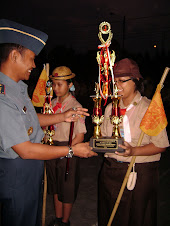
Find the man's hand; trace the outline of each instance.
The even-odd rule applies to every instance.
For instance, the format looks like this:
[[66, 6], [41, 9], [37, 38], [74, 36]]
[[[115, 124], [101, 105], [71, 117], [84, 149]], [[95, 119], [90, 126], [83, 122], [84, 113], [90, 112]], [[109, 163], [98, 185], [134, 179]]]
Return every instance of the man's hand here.
[[67, 111], [61, 114], [64, 114], [64, 121], [67, 122], [77, 121], [80, 117], [85, 116], [89, 116], [88, 109], [79, 107], [74, 109], [72, 108]]
[[114, 153], [120, 156], [122, 156], [126, 157], [134, 155], [133, 150], [133, 148], [128, 142], [124, 141], [124, 145], [120, 145], [118, 146], [126, 151], [122, 153], [116, 152]]
[[86, 158], [94, 156], [98, 156], [96, 155], [98, 154], [92, 151], [92, 147], [90, 147], [88, 142], [84, 143], [79, 143], [75, 145], [72, 146], [73, 151], [75, 156], [81, 157], [82, 158]]

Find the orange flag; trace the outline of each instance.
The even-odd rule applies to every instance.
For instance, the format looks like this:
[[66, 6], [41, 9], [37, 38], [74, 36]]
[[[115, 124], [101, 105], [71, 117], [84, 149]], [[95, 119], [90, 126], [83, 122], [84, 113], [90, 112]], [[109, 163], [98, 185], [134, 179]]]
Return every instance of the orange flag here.
[[48, 78], [45, 66], [44, 64], [44, 67], [42, 71], [38, 81], [35, 89], [33, 93], [32, 100], [32, 104], [36, 107], [43, 107], [44, 103], [45, 103], [46, 89], [46, 83], [48, 80]]
[[140, 125], [140, 129], [145, 133], [150, 136], [156, 136], [166, 127], [168, 122], [167, 121], [166, 115], [164, 109], [162, 100], [161, 95], [161, 84], [158, 84], [156, 91], [148, 108], [142, 120]]

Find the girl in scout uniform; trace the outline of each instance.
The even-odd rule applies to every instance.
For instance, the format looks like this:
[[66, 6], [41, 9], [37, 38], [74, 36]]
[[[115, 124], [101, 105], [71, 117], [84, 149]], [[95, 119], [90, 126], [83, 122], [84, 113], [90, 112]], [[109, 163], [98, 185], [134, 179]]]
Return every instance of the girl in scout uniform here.
[[[169, 145], [169, 143], [165, 129], [156, 136], [149, 136], [145, 134], [140, 147], [136, 147], [141, 132], [140, 127], [140, 123], [151, 101], [141, 95], [142, 89], [142, 78], [137, 65], [133, 60], [127, 58], [117, 62], [114, 68], [115, 81], [119, 90], [117, 94], [121, 95], [120, 104], [120, 108], [126, 110], [123, 120], [124, 136], [125, 143], [121, 147], [126, 151], [123, 153], [105, 153], [105, 158], [99, 180], [99, 226], [103, 226], [107, 225], [118, 195], [129, 164], [131, 161], [132, 156], [136, 156], [135, 165], [135, 170], [137, 173], [137, 177], [136, 184], [134, 188], [129, 187], [125, 189], [117, 211], [113, 220], [112, 225], [117, 226], [142, 226], [146, 225], [153, 226], [157, 225], [156, 221], [157, 219], [157, 206], [158, 170], [159, 162], [161, 154]], [[105, 110], [104, 121], [101, 126], [102, 136], [112, 136], [113, 126], [110, 122], [109, 116], [111, 115], [112, 108], [112, 104], [109, 104]]]
[[[48, 161], [47, 164], [48, 188], [48, 193], [54, 195], [54, 202], [56, 218], [50, 225], [70, 225], [69, 219], [71, 212], [73, 204], [76, 198], [79, 184], [79, 159], [74, 156], [69, 159], [69, 173], [66, 179], [65, 177], [67, 161], [67, 158], [62, 158]], [[53, 89], [57, 97], [52, 100], [52, 105], [54, 113], [61, 113], [66, 111], [70, 108], [76, 108], [81, 106], [80, 104], [70, 92], [75, 90], [72, 80], [75, 76], [67, 66], [61, 66], [54, 69], [51, 77], [53, 85]], [[60, 146], [64, 145], [68, 145], [70, 129], [70, 123], [62, 122], [54, 125], [55, 130], [55, 134], [53, 138], [54, 145]], [[72, 140], [72, 145], [82, 142], [84, 139], [84, 134], [86, 133], [85, 120], [84, 116], [79, 119], [74, 125]]]

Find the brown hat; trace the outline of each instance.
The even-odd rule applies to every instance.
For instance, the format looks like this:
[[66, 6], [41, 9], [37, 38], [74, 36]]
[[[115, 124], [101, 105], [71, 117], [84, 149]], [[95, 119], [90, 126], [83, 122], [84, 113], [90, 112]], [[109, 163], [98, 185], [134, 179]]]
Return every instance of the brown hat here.
[[129, 76], [135, 78], [143, 78], [141, 74], [140, 73], [139, 68], [136, 62], [130, 59], [126, 58], [121, 60], [116, 63], [115, 62], [114, 71], [114, 76], [117, 77], [124, 77]]
[[67, 80], [75, 77], [75, 74], [73, 73], [72, 72], [68, 67], [64, 66], [58, 66], [60, 67], [56, 67], [53, 71], [51, 76], [50, 74], [50, 79], [55, 80]]

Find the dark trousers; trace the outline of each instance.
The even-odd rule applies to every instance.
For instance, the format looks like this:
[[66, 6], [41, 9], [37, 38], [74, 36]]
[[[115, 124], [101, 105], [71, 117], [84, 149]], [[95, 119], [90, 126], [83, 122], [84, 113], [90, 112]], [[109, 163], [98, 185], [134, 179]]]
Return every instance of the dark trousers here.
[[[80, 169], [79, 158], [75, 156], [72, 156], [74, 157], [69, 159], [69, 165], [67, 178], [67, 180], [65, 175], [66, 171], [66, 167], [68, 163], [68, 158], [56, 159], [46, 161], [47, 172], [48, 192], [50, 194], [58, 194], [58, 199], [60, 202], [67, 203], [74, 203], [74, 200], [75, 202], [77, 196], [80, 178]], [[68, 142], [62, 142], [54, 141], [54, 145], [57, 146], [64, 146], [68, 145]]]
[[[117, 226], [157, 226], [157, 200], [158, 178], [158, 162], [154, 162], [152, 163], [137, 163], [135, 166], [135, 170], [137, 173], [137, 179], [136, 184], [134, 190], [130, 191], [125, 188], [124, 192], [119, 204], [117, 211], [113, 220], [112, 225]], [[106, 158], [103, 165], [99, 179], [99, 197], [98, 214], [98, 218], [99, 226], [106, 226], [109, 220], [117, 198], [124, 179], [126, 173], [128, 168], [128, 163], [120, 163], [115, 160], [110, 158]]]
[[39, 226], [40, 224], [42, 197], [42, 186], [43, 170], [44, 162], [37, 160], [23, 160], [19, 158], [13, 160], [7, 159], [0, 159], [0, 202], [2, 202], [2, 226]]

